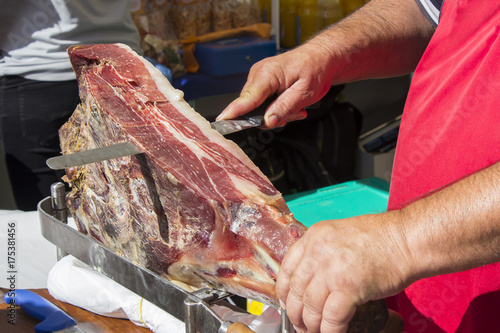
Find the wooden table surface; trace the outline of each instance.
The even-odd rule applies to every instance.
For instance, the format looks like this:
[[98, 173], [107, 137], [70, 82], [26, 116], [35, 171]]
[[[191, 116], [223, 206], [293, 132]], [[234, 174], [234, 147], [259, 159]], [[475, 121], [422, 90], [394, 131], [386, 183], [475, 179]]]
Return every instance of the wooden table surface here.
[[[80, 328], [86, 332], [101, 333], [115, 332], [140, 333], [151, 333], [151, 330], [138, 326], [126, 319], [118, 319], [101, 316], [64, 302], [58, 301], [51, 296], [46, 289], [35, 289], [30, 290], [42, 296], [70, 315], [78, 324]], [[0, 332], [19, 333], [34, 332], [34, 327], [39, 322], [26, 314], [18, 307], [15, 308], [15, 325], [9, 324], [9, 305], [4, 302], [0, 305]], [[3, 301], [3, 295], [9, 290], [1, 289], [0, 294]]]

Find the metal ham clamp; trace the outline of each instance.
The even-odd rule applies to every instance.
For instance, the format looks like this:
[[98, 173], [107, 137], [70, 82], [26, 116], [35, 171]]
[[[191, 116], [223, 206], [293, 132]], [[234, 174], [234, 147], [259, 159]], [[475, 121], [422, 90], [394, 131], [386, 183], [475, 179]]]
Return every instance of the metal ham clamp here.
[[[203, 288], [193, 292], [188, 292], [170, 281], [148, 270], [138, 266], [125, 258], [111, 251], [99, 242], [67, 225], [65, 207], [63, 214], [53, 203], [58, 201], [65, 196], [63, 183], [57, 183], [52, 186], [53, 190], [52, 196], [41, 201], [38, 206], [42, 235], [64, 253], [72, 255], [90, 267], [149, 301], [171, 315], [185, 323], [186, 333], [213, 333], [249, 333], [254, 332], [243, 323], [224, 321], [212, 308], [213, 304], [230, 306], [225, 299], [232, 295], [218, 289]], [[281, 329], [281, 333], [292, 332], [283, 328], [291, 326], [287, 324]], [[288, 317], [282, 312], [282, 321], [288, 322]], [[43, 320], [46, 316], [37, 315], [37, 319]], [[15, 301], [21, 306], [22, 298]]]

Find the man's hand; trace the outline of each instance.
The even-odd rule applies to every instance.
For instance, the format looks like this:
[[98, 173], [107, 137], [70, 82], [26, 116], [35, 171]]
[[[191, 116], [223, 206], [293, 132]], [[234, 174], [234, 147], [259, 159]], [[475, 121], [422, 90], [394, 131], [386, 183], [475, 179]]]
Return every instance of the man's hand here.
[[331, 85], [333, 77], [333, 71], [327, 69], [329, 54], [323, 49], [316, 49], [307, 44], [300, 48], [292, 50], [278, 56], [267, 58], [255, 64], [251, 69], [246, 83], [239, 97], [228, 106], [218, 118], [218, 120], [234, 118], [245, 114], [259, 106], [268, 96], [276, 96], [276, 100], [269, 106], [265, 116], [265, 123], [267, 128], [273, 128], [285, 125], [286, 122], [303, 119], [308, 115], [304, 108], [316, 102], [327, 93]]
[[414, 70], [434, 30], [422, 13], [415, 0], [371, 0], [368, 4], [336, 25], [329, 28], [297, 48], [273, 57], [267, 58], [255, 64], [250, 70], [247, 81], [241, 92], [240, 97], [227, 106], [217, 119], [232, 119], [250, 112], [271, 96], [276, 96], [275, 102], [270, 105], [265, 116], [265, 122], [267, 129], [285, 125], [289, 121], [304, 119], [307, 115], [304, 108], [315, 103], [325, 95], [333, 84], [345, 83], [363, 79], [389, 77], [407, 74]]
[[400, 219], [399, 211], [376, 215], [369, 215], [342, 220], [333, 220], [320, 222], [312, 226], [287, 252], [278, 275], [277, 290], [278, 296], [285, 307], [289, 317], [296, 328], [313, 332], [345, 332], [357, 306], [372, 300], [376, 300], [395, 294], [409, 284], [409, 275], [412, 259], [407, 249], [407, 245], [394, 223], [386, 224], [386, 219]]
[[500, 161], [492, 165], [416, 201], [398, 211], [339, 220], [323, 221], [312, 226], [287, 252], [278, 275], [277, 292], [279, 298], [284, 305], [293, 324], [302, 330], [306, 328], [311, 332], [345, 332], [356, 306], [371, 300], [381, 299], [401, 291], [418, 279], [460, 271], [500, 261]]

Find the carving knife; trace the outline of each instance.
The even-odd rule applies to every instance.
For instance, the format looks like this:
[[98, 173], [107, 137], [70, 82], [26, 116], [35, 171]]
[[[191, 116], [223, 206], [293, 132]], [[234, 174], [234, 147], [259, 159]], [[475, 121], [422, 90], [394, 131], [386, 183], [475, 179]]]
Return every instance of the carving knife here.
[[[46, 162], [51, 169], [57, 170], [98, 162], [115, 158], [138, 154], [143, 152], [131, 142], [120, 143], [98, 148], [70, 154], [49, 158]], [[260, 127], [264, 125], [264, 114], [269, 105], [275, 100], [275, 95], [265, 100], [258, 108], [243, 116], [235, 119], [216, 121], [211, 123], [211, 127], [223, 135], [225, 135], [253, 127]], [[319, 108], [319, 102], [318, 102], [307, 108]]]
[[16, 289], [8, 292], [4, 295], [4, 299], [7, 304], [16, 305], [20, 307], [23, 311], [32, 317], [40, 321], [35, 327], [35, 332], [40, 333], [46, 332], [65, 333], [76, 333], [85, 332], [80, 328], [79, 328], [75, 320], [68, 315], [62, 310], [41, 296], [31, 291], [23, 289]]

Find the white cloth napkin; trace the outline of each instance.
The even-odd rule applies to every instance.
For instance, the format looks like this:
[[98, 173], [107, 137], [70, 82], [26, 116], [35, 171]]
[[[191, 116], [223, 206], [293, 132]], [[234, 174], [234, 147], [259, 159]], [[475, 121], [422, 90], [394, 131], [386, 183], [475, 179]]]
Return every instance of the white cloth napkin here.
[[57, 261], [57, 255], [56, 246], [45, 239], [41, 234], [40, 222], [38, 212], [34, 211], [30, 212], [26, 212], [15, 210], [0, 210], [0, 272], [8, 277], [12, 275], [12, 279], [8, 280], [5, 278], [0, 279], [0, 287], [9, 289], [11, 285], [18, 289], [33, 289], [46, 288], [48, 274]]

